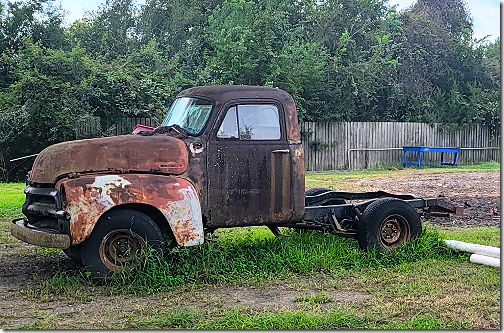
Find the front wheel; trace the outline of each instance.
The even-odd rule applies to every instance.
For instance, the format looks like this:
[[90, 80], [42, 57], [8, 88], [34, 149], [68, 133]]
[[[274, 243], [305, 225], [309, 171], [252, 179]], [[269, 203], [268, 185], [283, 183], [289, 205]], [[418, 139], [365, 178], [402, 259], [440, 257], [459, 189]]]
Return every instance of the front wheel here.
[[372, 202], [364, 211], [358, 223], [357, 234], [359, 245], [363, 250], [375, 249], [380, 252], [393, 251], [410, 240], [421, 235], [422, 229], [420, 218], [415, 209], [405, 201], [394, 198], [384, 198]]
[[78, 263], [82, 263], [81, 254], [81, 244], [77, 244], [79, 245], [69, 247], [68, 249], [63, 249], [62, 251], [70, 258], [74, 261]]
[[163, 236], [160, 230], [153, 220], [143, 213], [134, 210], [126, 209], [123, 209], [105, 213], [99, 220], [90, 236], [82, 243], [81, 256], [84, 267], [98, 277], [106, 276], [113, 272], [120, 271], [127, 267], [133, 267], [139, 264], [143, 257], [148, 246], [152, 248], [155, 252], [161, 255], [165, 248], [165, 244]]

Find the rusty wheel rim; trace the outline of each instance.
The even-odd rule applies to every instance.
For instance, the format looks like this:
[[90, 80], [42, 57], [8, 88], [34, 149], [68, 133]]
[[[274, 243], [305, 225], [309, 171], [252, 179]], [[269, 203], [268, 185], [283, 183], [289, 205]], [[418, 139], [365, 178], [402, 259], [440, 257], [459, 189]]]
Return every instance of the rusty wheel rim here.
[[382, 245], [388, 249], [394, 249], [403, 244], [408, 240], [410, 233], [410, 229], [409, 224], [403, 216], [394, 214], [396, 215], [391, 215], [384, 219], [381, 225], [380, 230], [380, 238]]
[[110, 270], [117, 271], [129, 265], [134, 265], [138, 260], [138, 255], [143, 248], [143, 244], [144, 240], [139, 235], [132, 231], [127, 229], [117, 229], [108, 233], [103, 239], [100, 245], [99, 252], [102, 261]]

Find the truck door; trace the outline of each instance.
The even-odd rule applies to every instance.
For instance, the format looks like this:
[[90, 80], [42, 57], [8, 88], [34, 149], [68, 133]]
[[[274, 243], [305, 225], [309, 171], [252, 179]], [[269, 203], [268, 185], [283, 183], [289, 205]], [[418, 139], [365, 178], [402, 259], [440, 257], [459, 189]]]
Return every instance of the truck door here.
[[290, 153], [286, 138], [284, 111], [280, 104], [274, 101], [230, 103], [223, 107], [208, 140], [208, 201], [210, 210], [208, 226], [213, 227], [227, 227], [249, 225], [258, 225], [289, 220], [292, 210], [290, 186], [291, 182]]

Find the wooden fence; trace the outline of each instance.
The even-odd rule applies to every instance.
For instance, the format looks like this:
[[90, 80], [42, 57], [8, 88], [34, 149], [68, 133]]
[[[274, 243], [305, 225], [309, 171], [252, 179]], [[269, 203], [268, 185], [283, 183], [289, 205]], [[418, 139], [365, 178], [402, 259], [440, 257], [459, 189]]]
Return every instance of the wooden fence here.
[[126, 134], [130, 134], [136, 124], [146, 125], [152, 127], [157, 127], [158, 125], [156, 121], [152, 118], [141, 117], [135, 118], [121, 118], [118, 122], [111, 124], [105, 124], [103, 129], [100, 121], [100, 117], [93, 116], [80, 121], [76, 127], [76, 138], [88, 138], [98, 136], [102, 134], [102, 132], [109, 136]]
[[[474, 125], [468, 128], [454, 131], [443, 130], [438, 124], [387, 122], [316, 123], [310, 122], [305, 122], [300, 125], [305, 153], [305, 165], [307, 170], [316, 171], [322, 171], [344, 169], [363, 169], [376, 167], [381, 165], [402, 163], [402, 146], [432, 146], [455, 147], [463, 148], [459, 154], [458, 164], [469, 164], [494, 160], [500, 161], [500, 145], [500, 136], [491, 132], [488, 128], [481, 125]], [[107, 135], [129, 134], [137, 123], [153, 127], [158, 125], [153, 118], [124, 118], [115, 124], [109, 124], [103, 129]], [[96, 136], [101, 134], [100, 117], [90, 117], [77, 126], [77, 137], [82, 138]], [[440, 153], [423, 153], [423, 162], [440, 161]], [[406, 156], [411, 160], [415, 159], [414, 155]], [[362, 150], [364, 149], [383, 149], [381, 150]], [[451, 158], [450, 153], [446, 158]]]
[[[462, 148], [458, 157], [458, 164], [469, 164], [494, 160], [500, 161], [500, 135], [492, 134], [489, 129], [481, 125], [474, 125], [468, 128], [452, 131], [443, 130], [438, 124], [387, 122], [315, 123], [308, 122], [301, 124], [303, 143], [305, 151], [305, 165], [307, 170], [318, 171], [345, 169], [363, 169], [376, 167], [381, 165], [402, 163], [402, 146], [437, 146]], [[423, 162], [433, 162], [440, 161], [440, 153], [423, 153]], [[414, 160], [416, 155], [407, 155], [408, 160]], [[445, 160], [452, 158], [451, 154], [445, 154]]]

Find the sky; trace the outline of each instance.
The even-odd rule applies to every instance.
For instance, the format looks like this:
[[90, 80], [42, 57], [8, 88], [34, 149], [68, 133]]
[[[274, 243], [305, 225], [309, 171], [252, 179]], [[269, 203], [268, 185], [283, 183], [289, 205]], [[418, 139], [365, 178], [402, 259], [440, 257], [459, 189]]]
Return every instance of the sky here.
[[[500, 35], [500, 0], [466, 0], [473, 20], [474, 38], [480, 39], [487, 35], [492, 35], [487, 39], [493, 43]], [[83, 17], [86, 10], [96, 10], [99, 4], [103, 3], [106, 0], [61, 0], [63, 8], [69, 11], [68, 20], [72, 22]], [[390, 5], [398, 5], [398, 10], [404, 9], [412, 5], [416, 0], [389, 0]], [[137, 3], [145, 3], [145, 0], [137, 0]]]
[[[500, 35], [500, 0], [465, 0], [469, 8], [470, 13], [473, 19], [473, 25], [474, 37], [479, 39], [484, 37], [487, 35], [492, 35], [487, 39], [493, 43]], [[412, 5], [416, 1], [408, 0], [389, 0], [389, 4], [392, 5], [397, 4], [399, 11]]]

